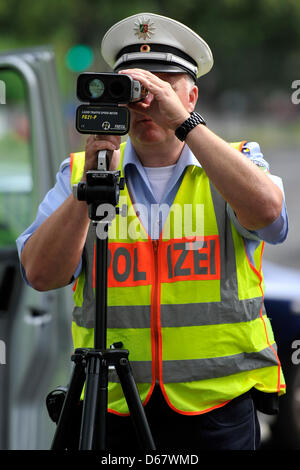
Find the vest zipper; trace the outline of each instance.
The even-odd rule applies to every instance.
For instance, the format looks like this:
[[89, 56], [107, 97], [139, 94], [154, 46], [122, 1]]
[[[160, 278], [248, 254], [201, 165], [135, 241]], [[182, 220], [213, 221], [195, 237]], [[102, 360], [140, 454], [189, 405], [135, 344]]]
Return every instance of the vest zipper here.
[[154, 348], [154, 383], [159, 383], [159, 310], [160, 312], [159, 305], [160, 299], [159, 284], [158, 261], [158, 254], [159, 240], [152, 240], [153, 247], [154, 259], [154, 279], [153, 302], [153, 318], [152, 316], [153, 322], [153, 326]]

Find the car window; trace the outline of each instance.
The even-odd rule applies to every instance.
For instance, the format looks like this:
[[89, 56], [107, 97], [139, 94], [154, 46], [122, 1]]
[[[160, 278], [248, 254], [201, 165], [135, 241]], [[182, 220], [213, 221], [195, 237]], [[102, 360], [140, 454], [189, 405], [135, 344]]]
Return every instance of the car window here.
[[22, 77], [15, 69], [0, 69], [0, 248], [15, 244], [15, 240], [22, 231], [31, 223], [32, 217], [32, 192], [33, 188], [32, 179], [32, 175], [30, 125], [30, 120], [26, 87]]

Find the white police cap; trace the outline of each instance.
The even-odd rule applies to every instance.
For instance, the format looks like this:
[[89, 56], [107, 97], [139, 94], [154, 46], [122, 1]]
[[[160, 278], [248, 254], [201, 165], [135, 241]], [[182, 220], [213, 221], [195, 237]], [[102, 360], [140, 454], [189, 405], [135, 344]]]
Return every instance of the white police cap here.
[[139, 13], [124, 19], [112, 26], [106, 33], [102, 41], [101, 52], [104, 59], [110, 67], [116, 71], [128, 68], [143, 68], [155, 72], [187, 72], [195, 79], [209, 72], [213, 65], [213, 57], [210, 48], [202, 38], [189, 28], [178, 21], [159, 15], [151, 13]]

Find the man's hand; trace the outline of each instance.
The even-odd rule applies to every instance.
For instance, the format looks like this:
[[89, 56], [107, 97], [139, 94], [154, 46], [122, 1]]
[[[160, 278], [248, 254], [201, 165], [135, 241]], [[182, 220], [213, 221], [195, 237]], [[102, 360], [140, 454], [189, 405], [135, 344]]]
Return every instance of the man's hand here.
[[[120, 71], [119, 73], [130, 75], [134, 80], [138, 80], [148, 91], [146, 98], [139, 102], [129, 104], [129, 108], [138, 113], [144, 114], [152, 119], [155, 123], [164, 128], [175, 130], [181, 124], [189, 117], [190, 113], [194, 108], [197, 98], [197, 92], [193, 91], [195, 95], [191, 101], [186, 99], [190, 91], [188, 89], [190, 85], [186, 79], [185, 74], [161, 74], [165, 79], [160, 79], [160, 74], [154, 74], [146, 70], [140, 69], [130, 69]], [[197, 90], [196, 86], [192, 88]]]
[[120, 154], [119, 152], [121, 137], [116, 135], [90, 135], [87, 139], [86, 143], [85, 152], [85, 161], [84, 174], [83, 179], [85, 179], [85, 175], [88, 170], [92, 170], [97, 169], [97, 156], [99, 151], [104, 150], [109, 150], [113, 151], [113, 153], [110, 164], [110, 170], [115, 170], [118, 166]]

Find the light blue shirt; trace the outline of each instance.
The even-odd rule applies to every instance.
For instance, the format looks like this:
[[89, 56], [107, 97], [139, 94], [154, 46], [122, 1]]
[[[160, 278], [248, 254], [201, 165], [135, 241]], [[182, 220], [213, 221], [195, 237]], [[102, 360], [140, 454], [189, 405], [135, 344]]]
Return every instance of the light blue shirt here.
[[[166, 204], [171, 207], [188, 165], [202, 166], [186, 144], [176, 164], [160, 204], [156, 201], [145, 169], [138, 158], [132, 145], [130, 139], [128, 139], [124, 154], [123, 166], [126, 182], [132, 201], [139, 204], [139, 207], [145, 207], [146, 211], [140, 211], [139, 216], [143, 225], [148, 228], [148, 234], [154, 238], [158, 238], [167, 215], [164, 210], [160, 211], [161, 204]], [[47, 194], [39, 206], [35, 220], [16, 240], [19, 257], [27, 240], [44, 221], [48, 217], [62, 204], [71, 193], [70, 178], [71, 180], [70, 159], [68, 158], [62, 162], [56, 177], [56, 184]], [[261, 240], [274, 244], [282, 243], [286, 238], [288, 231], [288, 218], [285, 204], [284, 202], [281, 214], [276, 221], [269, 226], [255, 232], [249, 231], [241, 226], [229, 204], [227, 208], [228, 214], [238, 231], [244, 237], [248, 258], [253, 261], [253, 253]], [[251, 142], [244, 145], [243, 153], [259, 166], [269, 169], [268, 163], [264, 159], [258, 143]], [[282, 182], [280, 178], [270, 175], [276, 184], [280, 187], [284, 194]], [[81, 261], [74, 274], [74, 278], [78, 277], [81, 270]], [[23, 267], [21, 267], [23, 278], [28, 283]], [[158, 213], [160, 217], [158, 226], [156, 218]], [[151, 211], [151, 207], [156, 206], [156, 211]]]

